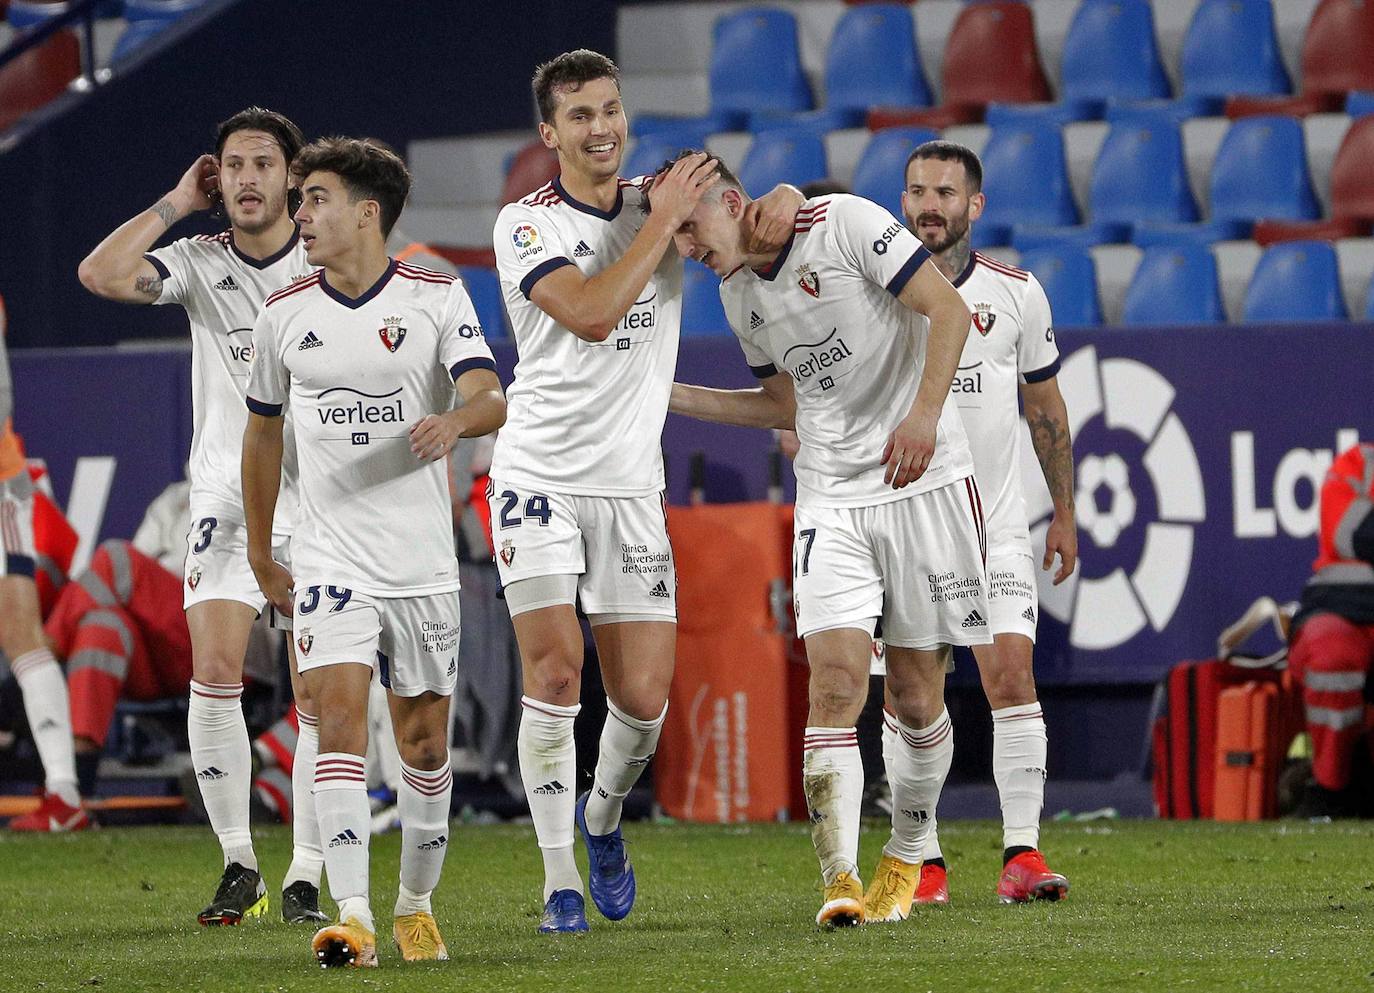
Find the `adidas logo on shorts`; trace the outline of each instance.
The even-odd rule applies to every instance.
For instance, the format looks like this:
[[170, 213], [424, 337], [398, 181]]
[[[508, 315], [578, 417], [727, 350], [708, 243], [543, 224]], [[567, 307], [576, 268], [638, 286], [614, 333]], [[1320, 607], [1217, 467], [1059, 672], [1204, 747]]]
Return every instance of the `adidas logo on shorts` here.
[[588, 246], [585, 241], [580, 240], [577, 244], [573, 252], [574, 256], [579, 258], [591, 256], [595, 254], [593, 249]]
[[534, 788], [531, 792], [536, 795], [546, 796], [559, 795], [567, 792], [567, 788], [557, 780], [553, 780], [548, 783]]
[[351, 829], [348, 829], [338, 834], [329, 842], [328, 847], [333, 848], [348, 845], [356, 845], [361, 846], [363, 843]]
[[306, 350], [311, 348], [322, 347], [324, 343], [318, 337], [314, 331], [308, 331], [298, 346], [298, 350]]
[[750, 318], [750, 330], [756, 330], [761, 327], [764, 323], [763, 319], [755, 312], [751, 311]]
[[1021, 616], [1030, 622], [1034, 623], [1036, 619], [1033, 606], [1029, 606], [1022, 612]]
[[664, 598], [669, 598], [670, 594], [664, 581], [660, 580], [649, 592], [649, 596]]
[[975, 609], [966, 617], [962, 623], [962, 627], [966, 629], [975, 627], [986, 626], [986, 622], [980, 613]]
[[424, 851], [438, 850], [445, 847], [448, 839], [444, 834], [428, 842], [422, 843], [417, 846], [417, 850]]
[[227, 275], [224, 279], [214, 284], [214, 289], [222, 291], [238, 291], [240, 287], [233, 278], [232, 275]]
[[207, 780], [211, 781], [218, 780], [225, 778], [227, 774], [216, 767], [211, 766], [197, 773], [197, 778], [201, 780]]

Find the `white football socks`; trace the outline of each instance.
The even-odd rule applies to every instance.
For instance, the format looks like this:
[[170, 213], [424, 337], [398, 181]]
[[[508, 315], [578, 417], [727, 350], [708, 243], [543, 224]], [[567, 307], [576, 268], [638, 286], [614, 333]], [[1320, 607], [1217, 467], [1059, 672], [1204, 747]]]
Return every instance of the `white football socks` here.
[[192, 680], [188, 720], [188, 736], [194, 769], [210, 823], [221, 844], [226, 865], [233, 861], [256, 871], [258, 866], [252, 843], [249, 821], [249, 803], [251, 784], [251, 747], [241, 706], [242, 684], [213, 684]]
[[442, 766], [434, 770], [419, 770], [402, 762], [398, 801], [402, 830], [402, 844], [400, 864], [400, 888], [394, 912], [397, 917], [420, 912], [431, 912], [431, 893], [438, 885], [449, 841], [449, 820], [452, 779], [450, 764], [446, 758]]
[[808, 727], [804, 731], [803, 785], [811, 821], [812, 840], [819, 860], [824, 883], [829, 886], [840, 872], [848, 871], [857, 879], [857, 857], [864, 776], [856, 728]]
[[1002, 809], [1004, 832], [1004, 848], [1023, 847], [1038, 848], [1039, 824], [1044, 798], [1047, 757], [1047, 733], [1040, 703], [1032, 703], [993, 710], [993, 771]]
[[582, 892], [582, 881], [573, 856], [576, 759], [574, 737], [574, 722], [581, 706], [562, 707], [524, 696], [517, 745], [521, 775], [545, 868], [544, 900], [557, 890], [568, 889]]
[[304, 713], [297, 708], [299, 728], [291, 772], [293, 852], [292, 860], [283, 881], [283, 889], [297, 881], [304, 881], [318, 889], [324, 860], [313, 787], [319, 742], [318, 733], [318, 718]]
[[67, 685], [61, 669], [49, 650], [45, 646], [25, 653], [12, 660], [11, 669], [21, 690], [27, 719], [44, 771], [46, 791], [55, 794], [72, 808], [80, 806]]
[[341, 752], [319, 753], [315, 764], [314, 787], [317, 814], [330, 893], [338, 906], [340, 922], [355, 916], [366, 928], [376, 932], [368, 900], [369, 874], [368, 862], [371, 820], [366, 784], [365, 762], [362, 756]]
[[942, 788], [951, 766], [953, 753], [953, 731], [948, 712], [942, 708], [939, 718], [925, 728], [911, 729], [889, 712], [884, 713], [884, 759], [892, 796], [892, 833], [883, 853], [910, 864], [921, 863], [931, 825], [935, 822], [936, 809]]
[[588, 830], [592, 835], [604, 835], [614, 831], [620, 823], [624, 799], [638, 780], [656, 751], [667, 709], [666, 702], [658, 717], [647, 721], [634, 718], [622, 711], [608, 698], [608, 713], [600, 740], [598, 761], [591, 790], [585, 810], [585, 818]]

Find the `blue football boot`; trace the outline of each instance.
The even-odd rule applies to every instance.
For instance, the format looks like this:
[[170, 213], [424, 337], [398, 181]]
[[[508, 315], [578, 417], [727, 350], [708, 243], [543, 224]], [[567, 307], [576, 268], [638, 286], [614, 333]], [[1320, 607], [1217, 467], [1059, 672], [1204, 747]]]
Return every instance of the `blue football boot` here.
[[540, 933], [548, 934], [565, 933], [579, 933], [589, 931], [589, 925], [586, 918], [584, 897], [577, 890], [563, 889], [552, 893], [545, 905], [538, 929]]
[[576, 800], [575, 823], [587, 847], [589, 856], [589, 889], [594, 903], [603, 916], [610, 920], [621, 920], [631, 912], [636, 896], [636, 885], [634, 872], [627, 855], [620, 827], [605, 835], [592, 835], [588, 829], [584, 813], [590, 794], [584, 793]]

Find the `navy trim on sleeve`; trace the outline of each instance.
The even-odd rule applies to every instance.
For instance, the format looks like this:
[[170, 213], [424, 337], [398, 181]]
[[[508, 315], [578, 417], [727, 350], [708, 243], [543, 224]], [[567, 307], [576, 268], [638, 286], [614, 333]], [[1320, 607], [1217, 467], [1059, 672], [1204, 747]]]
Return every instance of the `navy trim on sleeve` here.
[[899, 296], [919, 268], [932, 254], [922, 245], [916, 251], [893, 277], [884, 288], [895, 297]]
[[11, 576], [23, 576], [31, 579], [35, 577], [36, 570], [35, 561], [32, 557], [24, 555], [5, 553], [6, 575]]
[[246, 398], [246, 405], [251, 412], [258, 415], [266, 417], [273, 417], [282, 415], [283, 404], [271, 404], [259, 401], [250, 396]]
[[171, 273], [164, 263], [156, 257], [150, 254], [146, 254], [142, 257], [153, 266], [162, 280], [166, 280], [171, 279]]
[[571, 260], [565, 257], [555, 257], [541, 263], [523, 277], [519, 287], [522, 294], [526, 299], [530, 299], [530, 295], [535, 284], [546, 275], [564, 266], [574, 264]]
[[1060, 371], [1060, 360], [1058, 357], [1049, 365], [1038, 370], [1022, 374], [1025, 383], [1030, 384], [1042, 382], [1052, 378]]
[[763, 379], [771, 377], [778, 374], [778, 370], [775, 364], [770, 363], [762, 366], [749, 366], [751, 372], [757, 379]]
[[486, 358], [477, 357], [459, 361], [450, 367], [451, 378], [456, 382], [459, 377], [468, 372], [480, 369], [486, 369], [494, 373], [498, 372], [494, 360]]
[[1366, 562], [1374, 563], [1374, 512], [1370, 512], [1357, 527], [1353, 535], [1352, 544], [1356, 557]]

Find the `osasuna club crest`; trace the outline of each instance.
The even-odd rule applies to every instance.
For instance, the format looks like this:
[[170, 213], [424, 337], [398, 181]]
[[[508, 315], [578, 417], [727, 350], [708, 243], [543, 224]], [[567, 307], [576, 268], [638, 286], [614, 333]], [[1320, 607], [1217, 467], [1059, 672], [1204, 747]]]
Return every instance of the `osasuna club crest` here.
[[972, 320], [975, 327], [982, 336], [987, 336], [993, 328], [997, 315], [991, 310], [991, 304], [979, 303], [974, 305]]
[[304, 629], [299, 635], [297, 639], [297, 646], [302, 655], [308, 656], [313, 646], [313, 635], [308, 629]]
[[407, 331], [401, 324], [403, 318], [397, 317], [386, 317], [384, 321], [384, 326], [377, 331], [384, 346], [392, 353], [396, 352], [404, 341]]
[[187, 584], [193, 592], [196, 589], [202, 576], [202, 570], [200, 566], [196, 565], [190, 571], [187, 577]]
[[804, 291], [814, 298], [819, 298], [820, 292], [820, 282], [818, 273], [810, 269], [809, 264], [804, 263], [797, 268], [798, 284]]
[[504, 564], [509, 568], [512, 564], [517, 551], [512, 540], [507, 539], [502, 542], [500, 552], [500, 556]]

